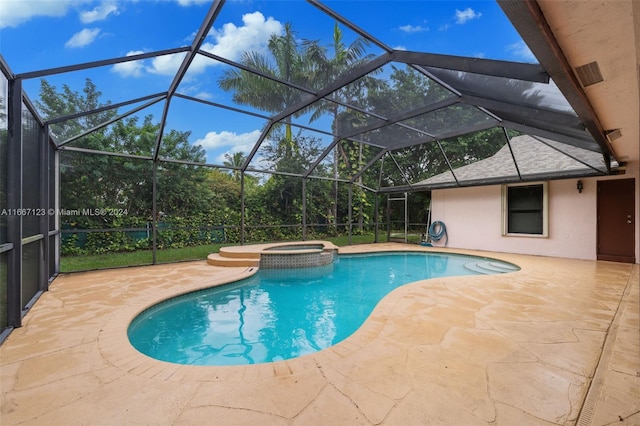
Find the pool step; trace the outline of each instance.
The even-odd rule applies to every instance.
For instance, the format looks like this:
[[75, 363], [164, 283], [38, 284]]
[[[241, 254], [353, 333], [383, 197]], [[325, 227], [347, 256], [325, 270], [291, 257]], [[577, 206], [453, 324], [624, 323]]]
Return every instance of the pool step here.
[[214, 266], [233, 267], [256, 267], [260, 265], [260, 251], [244, 250], [243, 248], [233, 247], [221, 247], [218, 253], [213, 253], [207, 256], [207, 263]]
[[235, 267], [258, 267], [260, 264], [260, 258], [250, 257], [229, 257], [219, 253], [213, 253], [207, 256], [207, 263], [214, 266]]
[[477, 273], [484, 274], [491, 274], [504, 273], [518, 271], [519, 268], [511, 264], [503, 262], [495, 261], [480, 261], [478, 262], [469, 262], [464, 265], [467, 269]]
[[228, 258], [255, 259], [259, 260], [261, 255], [260, 250], [252, 250], [251, 248], [252, 246], [232, 246], [228, 247], [222, 247], [218, 250], [221, 257]]

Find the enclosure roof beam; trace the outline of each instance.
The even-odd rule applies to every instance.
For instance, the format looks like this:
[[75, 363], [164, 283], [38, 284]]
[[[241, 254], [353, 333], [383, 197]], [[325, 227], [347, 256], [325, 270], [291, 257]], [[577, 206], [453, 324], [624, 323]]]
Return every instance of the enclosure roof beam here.
[[487, 130], [500, 125], [502, 123], [493, 119], [486, 122], [477, 124], [468, 125], [464, 127], [452, 130], [435, 135], [436, 139], [441, 140], [457, 137], [468, 134], [485, 130]]
[[306, 0], [311, 4], [318, 8], [323, 12], [364, 38], [372, 42], [387, 52], [392, 52], [393, 49], [367, 32], [362, 29], [349, 20], [345, 18], [327, 6], [323, 4], [317, 0]]
[[308, 88], [285, 80], [277, 77], [271, 74], [263, 72], [255, 68], [250, 67], [242, 64], [219, 56], [208, 52], [203, 50], [199, 50], [198, 53], [209, 58], [243, 70], [245, 71], [275, 82], [280, 83], [307, 93], [309, 94], [316, 95], [317, 93], [316, 91]]
[[340, 139], [336, 137], [334, 137], [332, 141], [325, 149], [321, 155], [314, 161], [303, 175], [304, 179], [305, 178], [309, 177], [312, 172], [327, 155], [333, 150]]
[[494, 60], [428, 53], [397, 50], [393, 50], [394, 61], [410, 64], [465, 72], [541, 83], [549, 83], [549, 77], [543, 67], [537, 64], [531, 64]]
[[[198, 53], [209, 58], [241, 69], [245, 71], [259, 76], [264, 78], [304, 92], [311, 95], [316, 96], [317, 94], [317, 90], [311, 89], [285, 80], [251, 67], [245, 65], [202, 50], [201, 49]], [[326, 100], [330, 101], [368, 115], [374, 116], [383, 119], [385, 118], [363, 108], [333, 99], [327, 98]]]
[[524, 120], [530, 117], [542, 122], [547, 122], [554, 127], [560, 126], [565, 127], [569, 127], [580, 130], [585, 130], [583, 122], [576, 116], [572, 114], [566, 114], [532, 107], [524, 106], [508, 102], [471, 95], [464, 93], [461, 99], [462, 103], [485, 108], [500, 117], [504, 114], [515, 115]]
[[389, 151], [392, 151], [400, 149], [407, 148], [418, 145], [422, 145], [433, 142], [437, 143], [437, 139], [432, 136], [427, 136], [412, 140], [406, 140], [395, 143], [384, 148]]
[[176, 48], [127, 56], [97, 61], [40, 70], [18, 74], [19, 78], [28, 79], [37, 78], [52, 75], [77, 71], [94, 68], [128, 62], [168, 55], [186, 52], [190, 51], [190, 47], [179, 47], [181, 48]]
[[386, 187], [379, 190], [378, 193], [386, 193], [426, 191], [430, 190], [456, 188], [461, 187], [472, 187], [515, 183], [538, 182], [543, 180], [558, 179], [580, 178], [607, 175], [601, 171], [593, 171], [596, 169], [584, 169], [580, 170], [569, 170], [554, 172], [548, 172], [524, 175], [520, 179], [517, 175], [469, 180], [457, 182], [452, 181], [434, 184], [415, 184], [411, 186], [404, 185], [402, 186]]
[[[459, 97], [451, 98], [420, 108], [388, 118], [386, 122], [378, 123], [358, 129], [354, 132], [347, 134], [337, 136], [333, 141], [307, 170], [303, 176], [310, 177], [311, 173], [330, 152], [340, 140], [354, 140], [354, 137], [375, 130], [379, 129], [392, 124], [396, 124], [407, 129], [427, 135], [427, 140], [430, 141], [436, 138], [426, 132], [398, 122], [405, 120], [452, 105], [459, 102]], [[355, 141], [383, 149], [381, 156], [389, 147], [381, 145], [360, 140]], [[406, 146], [416, 145], [418, 143], [411, 143]], [[424, 142], [424, 139], [419, 140]]]
[[497, 0], [498, 4], [526, 43], [531, 49], [540, 63], [556, 84], [574, 110], [582, 120], [594, 139], [601, 148], [606, 164], [610, 163], [610, 157], [615, 157], [615, 152], [605, 134], [604, 129], [594, 109], [576, 77], [566, 57], [546, 20], [542, 11], [536, 1], [532, 0], [517, 1], [511, 0]]
[[164, 106], [158, 134], [155, 145], [154, 156], [154, 161], [158, 160], [161, 142], [163, 136], [171, 100], [184, 77], [189, 67], [195, 58], [199, 49], [204, 42], [214, 22], [221, 10], [225, 0], [215, 0], [209, 10], [193, 41], [192, 45], [182, 62], [167, 91], [167, 100]]
[[[598, 169], [592, 165], [569, 153], [561, 150], [558, 147], [551, 144], [541, 138], [536, 136], [531, 136], [536, 140], [552, 149], [565, 156], [575, 161], [580, 163], [585, 166], [592, 169], [597, 172], [600, 173], [603, 171]], [[517, 167], [517, 161], [516, 164]], [[514, 160], [515, 162], [515, 157]]]
[[601, 152], [598, 145], [594, 141], [585, 139], [570, 135], [562, 134], [554, 130], [550, 130], [544, 126], [534, 126], [530, 124], [524, 124], [507, 120], [503, 120], [502, 124], [504, 127], [528, 134], [542, 137], [583, 149], [595, 152]]
[[165, 97], [161, 97], [155, 99], [140, 106], [134, 109], [123, 114], [117, 116], [109, 120], [91, 128], [75, 136], [69, 138], [58, 144], [58, 148], [79, 139], [98, 130], [116, 122], [143, 109], [144, 109], [166, 98]]
[[272, 119], [262, 130], [262, 131], [256, 142], [253, 146], [251, 152], [247, 156], [241, 170], [243, 172], [247, 171], [250, 163], [266, 137], [275, 123]]
[[394, 157], [392, 153], [388, 151], [388, 155], [394, 163], [399, 172], [406, 183], [409, 189], [409, 191], [413, 191], [412, 185], [407, 176], [405, 172]]
[[86, 148], [76, 147], [66, 147], [60, 147], [60, 151], [76, 152], [90, 154], [110, 156], [114, 157], [127, 158], [137, 159], [144, 160], [152, 160], [152, 156], [147, 156], [130, 154], [114, 152], [105, 151], [101, 150], [95, 150]]
[[353, 183], [361, 176], [380, 159], [384, 154], [388, 152], [386, 149], [383, 149], [375, 156], [358, 172], [351, 178], [350, 183]]
[[422, 115], [434, 111], [447, 107], [460, 102], [460, 98], [456, 97], [452, 97], [426, 106], [388, 117], [385, 121], [376, 123], [356, 129], [349, 133], [336, 135], [342, 139], [350, 139], [354, 137], [377, 129]]
[[388, 63], [391, 58], [390, 54], [385, 53], [372, 60], [353, 69], [345, 73], [318, 91], [315, 96], [297, 103], [287, 108], [272, 118], [274, 122], [280, 121], [308, 107], [315, 102], [333, 92], [351, 83], [361, 77]]
[[224, 109], [244, 114], [249, 115], [267, 120], [269, 120], [270, 116], [265, 115], [246, 110], [241, 109], [202, 99], [178, 93], [173, 96], [180, 98], [200, 103], [207, 105]]
[[11, 70], [8, 64], [2, 54], [0, 54], [0, 72], [6, 76], [9, 80], [12, 80], [16, 78], [14, 73]]
[[384, 54], [344, 74], [318, 91], [316, 95], [286, 108], [280, 113], [272, 117], [270, 122], [263, 130], [260, 136], [246, 160], [242, 170], [245, 170], [259, 148], [268, 134], [273, 125], [287, 118], [308, 107], [315, 102], [332, 92], [339, 89], [389, 62], [391, 54]]
[[62, 116], [57, 118], [45, 121], [45, 124], [51, 125], [70, 120], [118, 108], [139, 102], [151, 99], [156, 99], [160, 100], [166, 98], [167, 92], [161, 92], [163, 93], [158, 93], [115, 104], [111, 104], [98, 108], [89, 111], [85, 111], [69, 115]]

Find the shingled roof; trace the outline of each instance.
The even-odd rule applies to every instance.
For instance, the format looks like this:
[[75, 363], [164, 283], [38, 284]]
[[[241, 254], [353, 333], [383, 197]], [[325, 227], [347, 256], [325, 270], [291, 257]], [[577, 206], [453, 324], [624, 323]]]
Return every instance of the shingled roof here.
[[606, 167], [599, 153], [559, 143], [548, 139], [526, 135], [522, 135], [513, 138], [500, 149], [495, 155], [455, 169], [439, 174], [415, 184], [415, 186], [433, 186], [438, 187], [448, 183], [455, 184], [462, 184], [466, 182], [475, 182], [493, 178], [507, 181], [512, 180], [534, 180], [558, 170], [562, 170], [568, 175], [583, 175], [590, 172], [603, 172]]

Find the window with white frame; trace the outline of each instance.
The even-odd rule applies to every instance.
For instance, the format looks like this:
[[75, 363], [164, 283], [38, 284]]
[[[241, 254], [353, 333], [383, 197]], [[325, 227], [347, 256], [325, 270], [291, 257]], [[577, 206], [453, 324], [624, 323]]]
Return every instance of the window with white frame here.
[[530, 184], [506, 185], [502, 186], [503, 224], [503, 235], [511, 235], [548, 236], [548, 185], [546, 183]]

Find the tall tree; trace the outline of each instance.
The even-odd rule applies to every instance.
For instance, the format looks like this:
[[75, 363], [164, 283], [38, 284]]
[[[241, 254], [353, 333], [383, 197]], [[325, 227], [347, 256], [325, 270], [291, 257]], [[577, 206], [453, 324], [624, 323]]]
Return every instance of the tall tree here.
[[[268, 44], [269, 56], [254, 51], [242, 52], [240, 63], [261, 72], [295, 84], [305, 85], [308, 81], [308, 71], [309, 63], [304, 49], [299, 45], [291, 24], [287, 23], [284, 28], [284, 35], [272, 34]], [[276, 113], [280, 112], [288, 106], [300, 101], [305, 93], [298, 90], [248, 71], [240, 69], [230, 69], [225, 72], [218, 82], [220, 87], [224, 90], [233, 92], [233, 101], [238, 103], [252, 106], [261, 110]], [[285, 138], [292, 143], [292, 132], [290, 123], [286, 123]]]
[[[395, 161], [385, 161], [383, 179], [389, 187], [405, 183], [404, 178], [412, 184], [449, 170], [449, 163], [455, 168], [492, 156], [507, 143], [501, 128], [492, 128], [438, 141], [411, 146], [391, 152]], [[383, 111], [391, 108], [398, 111], [419, 108], [445, 99], [454, 95], [448, 90], [415, 69], [394, 67], [386, 86], [382, 86], [369, 94], [370, 106], [376, 111]], [[398, 127], [395, 133], [396, 140], [406, 143], [423, 139], [425, 135], [411, 129], [422, 129], [436, 135], [449, 130], [452, 124], [460, 126], [477, 124], [486, 118], [484, 114], [469, 106], [462, 104], [456, 104], [403, 121], [409, 126], [404, 131]], [[397, 170], [396, 162], [402, 170]], [[444, 150], [445, 157], [440, 147]]]
[[[127, 219], [133, 221], [150, 219], [152, 200], [152, 161], [134, 158], [72, 152], [63, 152], [61, 156], [61, 206], [66, 209], [81, 209], [116, 208], [127, 210]], [[190, 211], [208, 209], [208, 191], [206, 185], [206, 170], [198, 167], [166, 162], [158, 164], [159, 211], [167, 215], [187, 215]], [[141, 121], [138, 116], [127, 117], [75, 141], [71, 145], [100, 151], [145, 156], [151, 156], [160, 125], [153, 122], [153, 117], [148, 115]], [[111, 104], [100, 100], [101, 94], [91, 80], [87, 79], [82, 93], [76, 92], [65, 85], [60, 92], [45, 80], [41, 80], [41, 95], [37, 105], [43, 115], [47, 119], [91, 111]], [[205, 152], [201, 147], [189, 144], [189, 133], [170, 130], [162, 139], [163, 155], [172, 159], [189, 162], [205, 162]], [[53, 133], [62, 140], [86, 130], [118, 115], [115, 109], [85, 116], [80, 119], [64, 121], [52, 126]], [[83, 222], [79, 225], [89, 228], [106, 228], [114, 224], [111, 217], [84, 216], [80, 217], [62, 216], [63, 222]]]
[[[36, 105], [43, 117], [49, 119], [58, 118], [78, 113], [93, 111], [111, 105], [110, 101], [102, 103], [99, 98], [103, 95], [91, 80], [87, 78], [81, 93], [73, 91], [67, 84], [63, 85], [60, 92], [52, 85], [44, 79], [41, 80], [40, 99], [36, 101]], [[117, 109], [103, 111], [78, 118], [51, 125], [51, 131], [59, 142], [94, 127], [111, 119], [117, 115]]]
[[231, 154], [225, 154], [224, 157], [225, 159], [223, 163], [224, 166], [229, 168], [230, 172], [233, 177], [235, 181], [239, 182], [241, 177], [241, 169], [247, 159], [243, 152], [235, 152]]
[[[268, 43], [270, 57], [254, 52], [243, 52], [241, 62], [246, 66], [302, 86], [318, 89], [332, 83], [335, 79], [356, 67], [372, 59], [373, 55], [366, 54], [368, 42], [363, 38], [359, 37], [349, 44], [345, 44], [342, 31], [336, 22], [332, 36], [332, 41], [328, 48], [321, 45], [318, 40], [306, 40], [300, 45], [290, 24], [286, 25], [283, 35], [273, 35]], [[288, 106], [303, 99], [303, 92], [272, 81], [253, 73], [243, 70], [230, 70], [219, 80], [220, 88], [234, 92], [233, 101], [276, 113], [281, 112]], [[363, 117], [356, 117], [357, 113], [334, 102], [318, 102], [300, 113], [311, 113], [311, 121], [317, 120], [324, 116], [330, 115], [333, 135], [337, 135], [346, 129], [345, 124], [362, 123]], [[344, 103], [363, 103], [368, 86], [375, 86], [377, 82], [373, 73], [332, 94], [333, 98]], [[363, 153], [360, 146], [356, 147], [357, 158], [345, 151], [342, 144], [338, 144], [335, 151], [333, 176], [336, 180], [341, 172], [338, 165], [340, 161], [344, 164], [342, 172], [353, 175], [355, 169], [362, 164]], [[296, 157], [299, 147], [294, 139], [290, 124], [286, 121], [284, 137], [278, 139], [279, 160]], [[326, 215], [336, 222], [338, 218], [338, 186], [336, 181], [333, 191], [333, 203]], [[294, 172], [290, 169], [286, 172]]]
[[[335, 23], [331, 43], [328, 49], [322, 46], [317, 40], [305, 41], [304, 45], [313, 68], [312, 80], [317, 88], [324, 87], [351, 70], [373, 59], [373, 55], [366, 53], [368, 41], [360, 36], [347, 46], [343, 39], [343, 34], [338, 23]], [[338, 135], [364, 124], [365, 118], [359, 113], [353, 110], [349, 110], [334, 102], [322, 102], [312, 106], [313, 113], [310, 121], [316, 121], [326, 114], [330, 115], [332, 122], [332, 134]], [[344, 163], [343, 170], [349, 176], [362, 166], [362, 152], [359, 147], [355, 148], [358, 154], [354, 163], [354, 157], [345, 151], [345, 144], [337, 143], [334, 152], [334, 168], [333, 172], [335, 181], [333, 189], [334, 198], [332, 215], [337, 223], [338, 217], [338, 184], [337, 180], [340, 174], [340, 162]], [[380, 83], [374, 76], [377, 72], [373, 72], [331, 94], [333, 99], [348, 104], [363, 104], [368, 90], [378, 87]], [[357, 209], [358, 221], [362, 225], [363, 215], [363, 209]]]
[[[302, 179], [276, 174], [268, 179], [263, 188], [263, 202], [265, 206], [269, 206], [272, 212], [279, 212], [279, 217], [274, 217], [275, 223], [289, 224], [301, 222], [302, 204], [301, 200], [302, 190]], [[264, 154], [265, 160], [276, 165], [276, 171], [280, 171], [281, 167], [292, 173], [301, 174], [310, 167], [313, 160], [319, 156], [322, 151], [320, 145], [316, 139], [299, 134], [294, 136], [298, 149], [293, 152], [287, 148], [288, 144], [286, 136], [276, 132], [273, 139], [265, 146]], [[313, 216], [315, 212], [311, 208], [307, 213]]]

